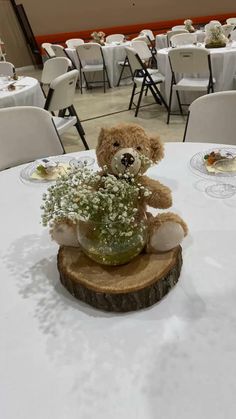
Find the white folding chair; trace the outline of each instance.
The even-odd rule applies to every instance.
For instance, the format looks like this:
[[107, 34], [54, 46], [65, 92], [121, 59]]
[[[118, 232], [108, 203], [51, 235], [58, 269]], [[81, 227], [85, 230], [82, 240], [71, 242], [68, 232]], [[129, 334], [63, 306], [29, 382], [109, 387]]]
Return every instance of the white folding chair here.
[[20, 106], [12, 107], [0, 109], [0, 124], [2, 133], [0, 136], [0, 170], [2, 170], [40, 158], [56, 155], [64, 154], [65, 151], [53, 121], [52, 115], [45, 110], [38, 107]]
[[[85, 139], [85, 133], [81, 124], [79, 118], [73, 105], [74, 96], [75, 92], [77, 79], [79, 74], [79, 70], [73, 70], [58, 77], [51, 82], [44, 108], [49, 111], [55, 113], [53, 112], [59, 111], [58, 116], [52, 118], [56, 126], [59, 135], [61, 135], [69, 129], [74, 126], [77, 130], [86, 149], [89, 149], [88, 145]], [[66, 116], [66, 112], [68, 112], [70, 116]]]
[[235, 116], [236, 102], [236, 91], [226, 91], [224, 92], [218, 92], [202, 96], [195, 100], [190, 106], [183, 141], [192, 142], [209, 142], [225, 144], [232, 144], [236, 145], [236, 120]]
[[175, 25], [177, 26], [173, 26], [171, 29], [171, 31], [173, 31], [186, 30], [185, 25]]
[[232, 24], [232, 25], [236, 26], [236, 17], [233, 17], [226, 19], [226, 21], [227, 24]]
[[43, 43], [41, 46], [46, 53], [47, 57], [50, 58], [54, 58], [56, 56], [52, 48], [52, 44], [50, 43]]
[[[209, 93], [214, 91], [213, 89], [215, 81], [213, 78], [212, 73], [210, 55], [209, 51], [203, 48], [191, 47], [183, 47], [181, 48], [173, 49], [169, 51], [168, 55], [172, 74], [170, 90], [168, 115], [167, 120], [167, 124], [169, 123], [171, 112], [172, 97], [173, 89], [176, 93], [180, 112], [183, 115], [182, 105], [180, 100], [179, 91], [192, 91], [204, 93]], [[203, 77], [199, 76], [203, 73]]]
[[[109, 88], [111, 87], [103, 54], [101, 46], [97, 43], [86, 43], [82, 45], [79, 45], [76, 49], [80, 63], [80, 88], [82, 94], [82, 75], [83, 75], [87, 88], [89, 88], [89, 82], [86, 76], [89, 73], [95, 72], [95, 73], [99, 72], [103, 74], [103, 78], [104, 94], [106, 91], [106, 83], [108, 83]], [[99, 83], [102, 81], [92, 81], [92, 83]]]
[[171, 40], [172, 36], [174, 36], [178, 34], [186, 33], [190, 33], [185, 29], [181, 29], [179, 30], [174, 30], [168, 31], [166, 35], [167, 35], [167, 46], [170, 47], [171, 45]]
[[131, 46], [137, 53], [143, 62], [149, 63], [149, 61], [152, 57], [152, 54], [146, 42], [136, 40], [138, 41], [131, 42]]
[[56, 57], [66, 57], [66, 53], [65, 52], [64, 47], [58, 44], [51, 44], [51, 47]]
[[72, 38], [74, 39], [70, 39], [65, 42], [68, 48], [75, 48], [79, 45], [80, 45], [84, 44], [84, 40], [79, 38]]
[[147, 29], [142, 29], [140, 33], [141, 37], [143, 35], [147, 36], [150, 40], [151, 42], [154, 41], [155, 41], [155, 37], [152, 31], [153, 30]]
[[180, 34], [177, 34], [172, 36], [171, 39], [171, 43], [172, 47], [177, 47], [187, 45], [192, 45], [197, 44], [197, 35], [194, 33], [184, 33]]
[[120, 43], [124, 42], [124, 40], [125, 36], [122, 34], [111, 34], [106, 37], [106, 42], [109, 44], [117, 42]]
[[131, 42], [142, 41], [146, 43], [148, 45], [150, 45], [150, 41], [148, 37], [147, 35], [146, 37], [146, 33], [145, 35], [139, 35], [139, 36], [132, 39]]
[[13, 64], [9, 62], [5, 61], [0, 61], [0, 75], [2, 75], [6, 76], [13, 77], [15, 73], [15, 68]]
[[52, 59], [48, 59], [44, 64], [42, 73], [41, 78], [41, 86], [49, 86], [52, 81], [59, 76], [66, 73], [71, 67], [72, 69], [72, 61], [65, 57], [56, 57]]
[[224, 34], [228, 39], [231, 33], [234, 29], [235, 25], [229, 24], [224, 24], [223, 26], [222, 24], [222, 29]]
[[[133, 87], [130, 100], [129, 106], [129, 110], [132, 108], [134, 97], [137, 93], [139, 95], [137, 105], [135, 105], [136, 108], [135, 113], [135, 117], [137, 117], [141, 102], [144, 90], [150, 90], [156, 102], [160, 105], [164, 104], [167, 110], [168, 109], [167, 105], [157, 86], [157, 85], [165, 81], [165, 77], [157, 70], [152, 70], [151, 74], [135, 50], [133, 48], [127, 47], [126, 52], [132, 70], [133, 76]], [[136, 93], [136, 89], [139, 85], [140, 91]]]
[[233, 30], [230, 34], [230, 40], [235, 41], [236, 41], [236, 30]]

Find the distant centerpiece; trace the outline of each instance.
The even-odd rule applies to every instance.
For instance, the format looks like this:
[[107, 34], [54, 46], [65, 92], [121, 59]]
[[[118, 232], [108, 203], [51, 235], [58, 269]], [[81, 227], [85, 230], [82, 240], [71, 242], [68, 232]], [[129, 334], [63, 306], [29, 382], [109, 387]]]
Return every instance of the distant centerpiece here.
[[95, 42], [101, 45], [105, 45], [105, 33], [101, 31], [97, 32], [93, 32], [91, 35], [92, 38], [94, 42]]
[[226, 36], [224, 34], [222, 26], [220, 24], [216, 24], [209, 27], [206, 32], [205, 44], [206, 48], [220, 48], [225, 47], [228, 42], [228, 40]]
[[192, 20], [190, 19], [186, 19], [184, 22], [185, 28], [188, 32], [192, 33], [195, 32], [195, 29], [192, 24], [193, 24]]

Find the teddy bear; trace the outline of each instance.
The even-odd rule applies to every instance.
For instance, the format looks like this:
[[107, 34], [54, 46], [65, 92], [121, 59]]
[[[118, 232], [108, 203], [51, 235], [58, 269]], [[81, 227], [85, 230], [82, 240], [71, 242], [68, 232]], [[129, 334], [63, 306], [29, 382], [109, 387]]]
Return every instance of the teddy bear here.
[[[142, 196], [139, 203], [142, 211], [146, 212], [148, 227], [148, 236], [146, 245], [144, 251], [148, 253], [156, 253], [169, 251], [179, 245], [187, 234], [188, 229], [186, 224], [180, 216], [171, 212], [163, 212], [154, 216], [147, 210], [147, 206], [156, 209], [166, 209], [172, 206], [171, 190], [166, 186], [155, 180], [148, 177], [145, 173], [147, 169], [145, 161], [149, 160], [156, 165], [164, 156], [164, 148], [159, 136], [148, 135], [142, 127], [136, 124], [123, 124], [125, 123], [109, 128], [102, 128], [99, 135], [96, 151], [97, 161], [102, 173], [103, 168], [106, 167], [107, 173], [117, 176], [121, 176], [126, 173], [133, 176], [142, 186], [146, 188], [151, 192], [146, 196]], [[51, 236], [59, 245], [74, 246], [79, 246], [76, 231], [76, 227], [72, 222], [65, 220], [54, 225], [51, 231]]]

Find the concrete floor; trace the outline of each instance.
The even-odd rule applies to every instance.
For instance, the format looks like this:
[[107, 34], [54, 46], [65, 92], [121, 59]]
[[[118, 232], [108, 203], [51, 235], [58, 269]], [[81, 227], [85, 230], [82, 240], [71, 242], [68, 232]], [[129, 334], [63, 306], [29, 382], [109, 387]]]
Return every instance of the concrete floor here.
[[[82, 96], [78, 89], [75, 95], [74, 105], [85, 131], [87, 143], [91, 149], [96, 147], [98, 135], [101, 128], [114, 125], [118, 123], [127, 122], [137, 123], [145, 129], [153, 134], [160, 136], [163, 142], [182, 141], [185, 124], [186, 119], [180, 116], [171, 116], [170, 124], [166, 125], [166, 111], [164, 107], [156, 104], [153, 99], [150, 93], [145, 97], [144, 95], [138, 117], [134, 118], [134, 109], [129, 111], [128, 108], [132, 85], [115, 88], [107, 89], [106, 93], [103, 92], [103, 88], [97, 87], [90, 90], [84, 89]], [[66, 152], [71, 152], [84, 150], [83, 144], [74, 128], [64, 135], [62, 139]], [[37, 70], [23, 72], [28, 75], [40, 79], [41, 72]], [[19, 74], [24, 74], [19, 71]]]

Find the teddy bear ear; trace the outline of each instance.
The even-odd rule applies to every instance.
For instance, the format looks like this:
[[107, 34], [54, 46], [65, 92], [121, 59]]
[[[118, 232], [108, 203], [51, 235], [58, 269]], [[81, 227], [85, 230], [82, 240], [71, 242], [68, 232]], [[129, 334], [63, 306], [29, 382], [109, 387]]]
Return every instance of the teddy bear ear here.
[[100, 147], [104, 141], [108, 139], [110, 136], [110, 130], [111, 129], [107, 128], [102, 127], [99, 134], [98, 139], [97, 147]]
[[157, 136], [155, 137], [150, 137], [151, 153], [151, 158], [153, 161], [154, 162], [160, 161], [164, 156], [164, 147], [160, 139], [161, 138]]

